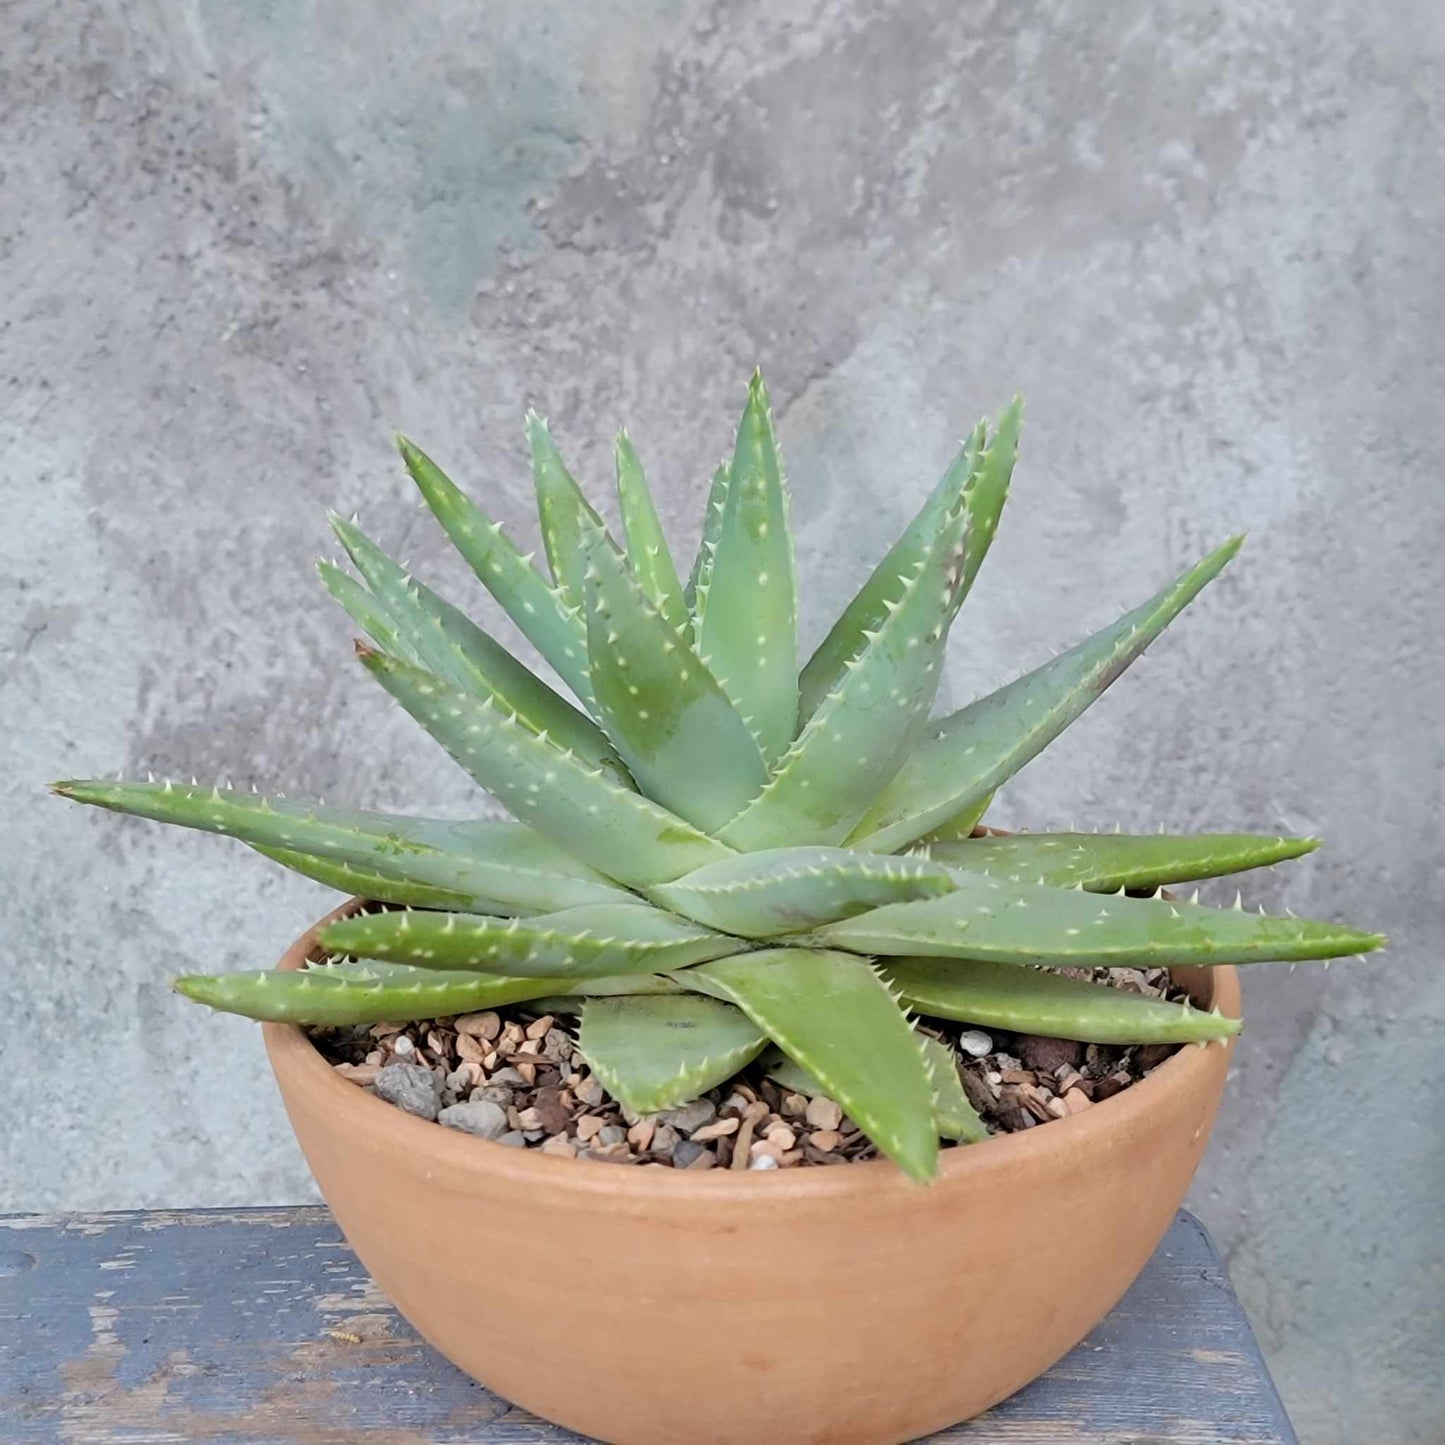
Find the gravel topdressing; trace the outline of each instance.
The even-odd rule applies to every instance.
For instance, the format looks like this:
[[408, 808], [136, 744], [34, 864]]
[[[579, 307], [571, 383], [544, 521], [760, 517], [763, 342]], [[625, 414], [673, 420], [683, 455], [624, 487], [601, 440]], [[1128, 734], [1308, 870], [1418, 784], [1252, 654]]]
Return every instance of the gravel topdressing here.
[[[411, 1114], [503, 1145], [621, 1164], [690, 1168], [770, 1169], [834, 1165], [875, 1158], [878, 1152], [832, 1099], [791, 1092], [765, 1076], [758, 1062], [689, 1105], [639, 1117], [610, 1098], [577, 1051], [572, 1018], [538, 1014], [525, 1004], [504, 1009], [408, 1024], [389, 1024], [310, 1030], [310, 1037], [340, 1075]], [[956, 1052], [966, 1094], [993, 1133], [1015, 1132], [1089, 1109], [1145, 1076], [1176, 1050], [1176, 1045], [1105, 1046], [929, 1021], [922, 1025]], [[1164, 970], [1099, 970], [1074, 973], [1148, 995], [1184, 999]]]

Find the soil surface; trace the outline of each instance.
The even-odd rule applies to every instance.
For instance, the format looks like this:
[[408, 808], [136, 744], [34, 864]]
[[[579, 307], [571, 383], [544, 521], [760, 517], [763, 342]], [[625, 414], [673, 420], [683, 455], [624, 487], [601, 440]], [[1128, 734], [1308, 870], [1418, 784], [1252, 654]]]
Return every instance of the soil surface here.
[[[308, 1031], [314, 1043], [340, 1075], [416, 1116], [510, 1146], [622, 1164], [690, 1168], [768, 1169], [836, 1165], [875, 1158], [878, 1151], [832, 1099], [791, 1092], [765, 1076], [757, 1063], [690, 1104], [642, 1117], [616, 1103], [589, 1070], [575, 1043], [575, 1018], [545, 1015], [521, 1003], [502, 1009], [408, 1024], [379, 1024]], [[1032, 1128], [1092, 1107], [1128, 1087], [1172, 1055], [1178, 1045], [1098, 1046], [928, 1020], [921, 1025], [954, 1050], [967, 1095], [994, 1134]], [[1180, 1000], [1185, 997], [1162, 970], [1069, 970], [1114, 987]]]

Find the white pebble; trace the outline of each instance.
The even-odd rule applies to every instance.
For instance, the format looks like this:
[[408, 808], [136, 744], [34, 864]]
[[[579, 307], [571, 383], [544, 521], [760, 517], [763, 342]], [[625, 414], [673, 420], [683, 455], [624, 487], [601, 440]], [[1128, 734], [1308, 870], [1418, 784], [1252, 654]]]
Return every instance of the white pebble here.
[[406, 1057], [414, 1051], [413, 1041], [405, 1035], [401, 1035], [396, 1038], [393, 1046], [395, 1054], [400, 1057]]
[[993, 1051], [993, 1041], [988, 1034], [980, 1030], [965, 1030], [960, 1034], [958, 1042], [961, 1050], [972, 1057], [983, 1058]]
[[778, 1160], [769, 1154], [760, 1154], [753, 1158], [748, 1166], [750, 1170], [775, 1170], [779, 1168]]

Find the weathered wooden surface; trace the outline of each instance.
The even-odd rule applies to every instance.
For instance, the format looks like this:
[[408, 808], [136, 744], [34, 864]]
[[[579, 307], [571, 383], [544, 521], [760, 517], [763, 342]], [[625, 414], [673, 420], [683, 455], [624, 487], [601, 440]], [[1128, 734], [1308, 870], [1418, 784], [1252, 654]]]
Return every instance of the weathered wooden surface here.
[[[0, 1217], [0, 1441], [13, 1445], [35, 1442], [305, 1442], [309, 1445], [447, 1445], [578, 1440], [476, 1386], [428, 1348], [376, 1291], [323, 1208]], [[1295, 1439], [1214, 1247], [1198, 1221], [1182, 1213], [1138, 1282], [1110, 1317], [1045, 1377], [977, 1421], [945, 1432], [934, 1440], [1040, 1445], [1217, 1445], [1221, 1442], [1281, 1442]]]

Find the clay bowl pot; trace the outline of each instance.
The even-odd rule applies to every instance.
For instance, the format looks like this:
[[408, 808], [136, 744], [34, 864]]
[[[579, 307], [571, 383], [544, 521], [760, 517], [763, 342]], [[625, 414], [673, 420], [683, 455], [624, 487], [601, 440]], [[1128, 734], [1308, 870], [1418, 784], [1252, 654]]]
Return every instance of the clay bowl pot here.
[[[1032, 1380], [1079, 1341], [1125, 1292], [1169, 1226], [1202, 1155], [1225, 1083], [1230, 1046], [1186, 1046], [1134, 1087], [1075, 1116], [945, 1153], [932, 1185], [912, 1184], [888, 1161], [781, 1172], [684, 1172], [561, 1159], [493, 1144], [410, 1116], [337, 1076], [297, 1027], [266, 1024], [266, 1047], [306, 1161], [349, 1243], [398, 1310], [444, 1355], [502, 1397], [583, 1434], [621, 1445], [906, 1442], [977, 1414]], [[1240, 992], [1233, 968], [1181, 972], [1198, 1003], [1237, 1016]], [[313, 929], [292, 945], [279, 967], [298, 969], [316, 945]]]

